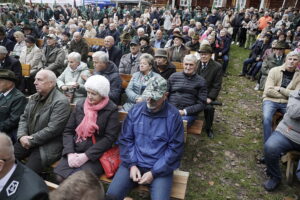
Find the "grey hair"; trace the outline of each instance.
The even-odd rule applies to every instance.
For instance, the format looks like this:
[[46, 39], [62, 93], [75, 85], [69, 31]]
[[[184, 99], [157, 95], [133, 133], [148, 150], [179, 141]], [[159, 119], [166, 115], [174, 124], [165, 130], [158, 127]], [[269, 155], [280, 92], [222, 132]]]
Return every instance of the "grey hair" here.
[[197, 62], [197, 57], [196, 56], [192, 54], [189, 54], [185, 56], [183, 60], [183, 62], [190, 61], [191, 61], [196, 64]]
[[139, 57], [140, 61], [143, 59], [147, 61], [149, 65], [153, 66], [154, 62], [154, 57], [151, 55], [147, 53], [143, 53], [140, 57], [140, 59]]
[[72, 52], [68, 55], [68, 59], [72, 58], [76, 60], [78, 62], [82, 61], [81, 60], [81, 54], [80, 54], [77, 52]]
[[107, 63], [109, 62], [109, 58], [108, 54], [102, 51], [99, 51], [95, 52], [92, 56], [92, 58], [96, 58], [99, 62]]
[[300, 53], [293, 51], [292, 51], [288, 53], [286, 57], [286, 59], [290, 57], [295, 56], [299, 59], [297, 60], [300, 61]]
[[45, 73], [47, 76], [47, 80], [53, 83], [54, 83], [54, 86], [56, 84], [56, 80], [57, 78], [54, 72], [50, 70], [44, 69], [42, 70], [41, 70], [37, 73]]
[[9, 156], [11, 156], [9, 157], [14, 156], [14, 148], [11, 138], [6, 134], [2, 132], [0, 132], [0, 137], [3, 145], [0, 147], [1, 151], [5, 149], [8, 150]]
[[144, 32], [145, 32], [144, 28], [140, 27], [141, 28], [138, 28], [137, 32], [143, 31]]

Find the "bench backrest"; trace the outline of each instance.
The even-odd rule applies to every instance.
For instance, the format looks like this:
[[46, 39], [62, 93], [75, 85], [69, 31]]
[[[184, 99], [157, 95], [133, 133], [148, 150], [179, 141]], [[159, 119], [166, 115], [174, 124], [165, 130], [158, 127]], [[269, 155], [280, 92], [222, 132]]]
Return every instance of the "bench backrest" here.
[[172, 63], [176, 68], [176, 72], [182, 72], [183, 70], [183, 63], [179, 62], [172, 62]]
[[126, 74], [120, 73], [120, 75], [122, 82], [122, 88], [125, 89], [126, 89], [132, 77], [132, 75], [128, 74]]
[[104, 46], [104, 39], [100, 38], [84, 38], [89, 46], [97, 45], [98, 46]]
[[30, 72], [31, 66], [28, 64], [21, 64], [22, 70], [22, 76], [27, 77], [31, 76], [30, 75]]

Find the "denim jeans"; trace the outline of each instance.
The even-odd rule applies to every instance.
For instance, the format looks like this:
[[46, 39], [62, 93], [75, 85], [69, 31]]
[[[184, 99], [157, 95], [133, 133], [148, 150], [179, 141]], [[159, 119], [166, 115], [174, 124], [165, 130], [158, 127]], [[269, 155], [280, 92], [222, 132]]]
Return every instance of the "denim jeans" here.
[[[109, 187], [106, 195], [115, 200], [123, 200], [125, 196], [129, 193], [129, 191], [138, 185], [137, 183], [133, 182], [131, 178], [130, 177], [130, 170], [123, 166], [121, 164], [117, 172], [114, 177], [112, 182]], [[173, 173], [168, 176], [160, 177], [158, 177], [154, 178], [154, 179], [150, 185], [150, 189], [151, 199], [154, 200], [161, 199], [166, 200], [170, 199], [170, 195], [172, 186], [173, 178]], [[141, 169], [141, 173], [143, 173]]]
[[264, 146], [265, 160], [267, 167], [267, 174], [273, 178], [277, 178], [275, 179], [281, 180], [281, 174], [279, 162], [280, 158], [282, 154], [292, 150], [300, 150], [300, 144], [298, 144], [292, 141], [279, 132], [278, 131], [274, 131], [272, 135], [270, 137], [266, 142]]
[[227, 69], [229, 61], [229, 56], [228, 55], [224, 55], [222, 56], [223, 64], [222, 65], [223, 73], [225, 73]]
[[243, 73], [244, 75], [247, 74], [248, 70], [248, 65], [249, 65], [255, 62], [256, 61], [255, 58], [250, 58], [246, 59], [243, 63], [242, 75]]
[[264, 143], [266, 142], [271, 135], [272, 131], [272, 119], [276, 111], [278, 111], [282, 113], [283, 115], [286, 111], [286, 108], [287, 104], [285, 103], [277, 103], [269, 100], [265, 100], [264, 102], [263, 100], [263, 127], [264, 139]]
[[182, 120], [186, 120], [187, 122], [187, 126], [190, 127], [197, 118], [197, 116], [182, 116]]
[[260, 70], [262, 65], [262, 61], [259, 61], [258, 63], [257, 61], [248, 73], [248, 75], [254, 77], [255, 79], [255, 77]]

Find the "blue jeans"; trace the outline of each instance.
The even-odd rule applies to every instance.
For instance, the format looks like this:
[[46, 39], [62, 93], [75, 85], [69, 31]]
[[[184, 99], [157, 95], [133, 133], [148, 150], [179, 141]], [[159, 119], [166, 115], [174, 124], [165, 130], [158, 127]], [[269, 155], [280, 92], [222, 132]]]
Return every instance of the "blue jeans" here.
[[292, 150], [300, 150], [300, 144], [298, 144], [292, 141], [279, 132], [278, 131], [274, 131], [272, 135], [270, 137], [266, 142], [264, 146], [265, 160], [267, 167], [267, 174], [273, 178], [275, 178], [279, 180], [281, 180], [281, 174], [279, 162], [280, 158], [282, 154]]
[[[115, 200], [123, 200], [125, 196], [129, 193], [129, 191], [138, 185], [137, 183], [133, 182], [131, 178], [130, 177], [130, 169], [127, 168], [121, 165], [120, 166], [117, 172], [114, 177], [112, 182], [109, 187], [106, 195]], [[160, 177], [158, 177], [154, 178], [154, 179], [150, 185], [150, 189], [151, 199], [156, 200], [160, 199], [165, 200], [166, 200], [170, 199], [170, 195], [172, 186], [173, 178], [173, 173], [168, 176]], [[141, 169], [141, 173], [143, 173]]]
[[223, 64], [222, 65], [223, 73], [225, 73], [227, 69], [229, 61], [229, 56], [228, 55], [224, 55], [222, 56]]
[[276, 111], [278, 111], [282, 113], [283, 115], [286, 111], [286, 108], [287, 104], [285, 103], [277, 103], [269, 100], [265, 100], [264, 102], [263, 100], [263, 127], [264, 139], [264, 143], [266, 142], [271, 135], [272, 131], [272, 119]]
[[248, 75], [254, 77], [255, 79], [255, 77], [260, 70], [262, 65], [262, 61], [259, 61], [258, 63], [257, 61], [248, 73]]
[[248, 70], [248, 65], [249, 65], [255, 62], [256, 61], [255, 58], [250, 58], [246, 59], [243, 63], [242, 75], [243, 73], [244, 75], [247, 74]]
[[197, 116], [182, 116], [182, 120], [186, 120], [187, 122], [187, 126], [190, 127], [197, 118]]

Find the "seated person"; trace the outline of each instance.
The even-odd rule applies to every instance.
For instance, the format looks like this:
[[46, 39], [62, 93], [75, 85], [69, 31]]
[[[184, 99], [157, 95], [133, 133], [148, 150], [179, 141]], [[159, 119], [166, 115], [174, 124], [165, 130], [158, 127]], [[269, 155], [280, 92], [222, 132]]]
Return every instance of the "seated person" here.
[[176, 68], [172, 63], [168, 61], [167, 51], [164, 49], [157, 49], [155, 52], [155, 62], [153, 67], [153, 71], [159, 74], [164, 78], [167, 80], [172, 74], [176, 72]]
[[49, 199], [52, 200], [105, 200], [105, 195], [104, 188], [102, 184], [96, 176], [90, 171], [85, 170], [81, 170], [76, 172], [68, 177], [66, 180], [61, 183], [57, 189], [50, 192], [49, 195]]
[[99, 51], [94, 53], [92, 57], [94, 68], [94, 74], [102, 75], [109, 80], [110, 84], [109, 98], [117, 105], [119, 104], [122, 87], [122, 83], [118, 70], [117, 66], [111, 61], [110, 62], [109, 57], [105, 52], [101, 51]]
[[223, 62], [222, 65], [223, 72], [225, 75], [229, 61], [229, 55], [231, 40], [227, 34], [227, 30], [226, 29], [222, 29], [220, 32], [220, 36], [218, 37], [219, 47], [217, 49], [216, 57], [222, 59]]
[[150, 40], [148, 36], [142, 36], [144, 37], [140, 37], [139, 39], [141, 46], [141, 52], [143, 53], [147, 53], [153, 56], [154, 56], [154, 49], [150, 46], [149, 42], [150, 44]]
[[[109, 81], [103, 76], [99, 75], [95, 75], [88, 78], [84, 86], [87, 91], [87, 98], [78, 102], [65, 128], [63, 135], [63, 148], [62, 157], [58, 165], [54, 170], [58, 181], [60, 182], [78, 170], [90, 170], [98, 176], [100, 176], [104, 172], [99, 160], [103, 153], [110, 149], [112, 145], [116, 140], [118, 136], [120, 128], [119, 123], [117, 106], [108, 98], [110, 87]], [[94, 139], [96, 143], [93, 142]]]
[[16, 43], [12, 41], [7, 37], [6, 36], [5, 27], [1, 26], [0, 27], [0, 46], [4, 46], [7, 49], [8, 53], [12, 51], [13, 51], [15, 44]]
[[116, 66], [119, 66], [121, 57], [122, 57], [122, 53], [120, 49], [116, 46], [115, 47], [115, 42], [114, 37], [110, 36], [106, 36], [104, 40], [104, 47], [103, 47], [99, 50], [102, 51], [108, 54], [109, 58], [109, 60], [113, 62]]
[[57, 80], [57, 84], [58, 88], [62, 90], [68, 98], [71, 104], [72, 102], [77, 103], [80, 99], [85, 99], [86, 95], [86, 91], [84, 87], [85, 79], [83, 79], [83, 78], [91, 76], [91, 74], [89, 68], [88, 68], [86, 63], [82, 62], [81, 61], [81, 56], [78, 52], [73, 52], [68, 55], [68, 65], [64, 72], [59, 76]]
[[190, 53], [190, 49], [185, 46], [184, 43], [185, 41], [181, 34], [174, 34], [173, 37], [173, 42], [174, 42], [172, 47], [168, 48], [168, 60], [171, 62], [182, 62], [182, 60], [185, 56], [186, 55]]
[[[300, 151], [300, 90], [296, 90], [291, 92], [289, 98], [287, 106], [287, 110], [283, 118], [279, 124], [276, 129], [268, 139], [264, 146], [265, 157], [265, 161], [267, 166], [267, 173], [270, 178], [263, 184], [264, 188], [268, 191], [272, 191], [276, 189], [279, 185], [282, 178], [280, 169], [280, 165], [279, 161], [281, 156], [285, 153], [293, 150]], [[300, 160], [299, 162], [297, 172], [296, 174], [299, 181], [300, 181]]]
[[16, 137], [18, 125], [20, 118], [20, 117], [23, 113], [27, 102], [26, 98], [22, 92], [15, 88], [15, 84], [17, 80], [13, 72], [9, 70], [4, 69], [0, 69], [0, 125], [0, 132], [4, 132], [11, 137], [13, 143], [17, 142], [16, 141]]
[[140, 43], [136, 39], [132, 39], [130, 43], [130, 53], [123, 55], [120, 61], [119, 69], [119, 73], [128, 74], [132, 74], [138, 71], [139, 69], [140, 58], [141, 54], [140, 49]]
[[163, 34], [162, 30], [158, 29], [160, 30], [157, 30], [155, 34], [155, 39], [154, 37], [151, 41], [150, 39], [150, 45], [154, 48], [164, 48], [166, 43], [166, 40], [163, 39]]
[[129, 112], [123, 124], [122, 132], [119, 139], [121, 160], [122, 162], [108, 189], [107, 194], [111, 199], [118, 200], [123, 200], [127, 193], [136, 186], [145, 184], [150, 185], [151, 198], [156, 200], [161, 199], [165, 200], [170, 198], [173, 179], [173, 171], [179, 167], [184, 145], [184, 135], [183, 122], [177, 109], [166, 101], [167, 97], [167, 83], [165, 79], [161, 77], [152, 77], [149, 81], [145, 90], [143, 96], [147, 101], [135, 105]]
[[300, 61], [300, 54], [293, 52], [291, 52], [287, 55], [285, 63], [281, 66], [273, 68], [270, 71], [267, 78], [263, 95], [263, 122], [264, 144], [271, 135], [272, 131], [272, 118], [276, 111], [278, 111], [284, 114], [286, 111], [286, 107], [288, 100], [289, 94], [294, 90], [300, 89], [300, 71], [297, 67]]
[[53, 71], [56, 75], [57, 76], [58, 76], [62, 73], [64, 69], [65, 53], [63, 49], [58, 46], [57, 41], [57, 37], [53, 34], [48, 34], [50, 35], [46, 36], [47, 40], [47, 44], [43, 47], [42, 51], [43, 53], [42, 60], [43, 64], [43, 68], [49, 70]]
[[84, 38], [83, 39], [80, 33], [81, 32], [75, 32], [73, 35], [73, 39], [72, 39], [68, 49], [70, 53], [73, 52], [77, 52], [82, 55], [80, 56], [83, 58], [81, 58], [83, 62], [87, 62], [88, 55], [89, 49], [89, 47], [87, 43]]
[[191, 126], [194, 121], [196, 120], [198, 113], [204, 110], [206, 105], [207, 99], [207, 89], [206, 82], [204, 78], [197, 74], [197, 58], [193, 55], [189, 54], [184, 57], [183, 64], [184, 68], [183, 72], [177, 72], [172, 74], [168, 80], [169, 102], [175, 106], [178, 109], [183, 120], [188, 120], [188, 126]]
[[142, 98], [142, 94], [145, 89], [148, 82], [150, 78], [160, 76], [160, 75], [152, 71], [153, 66], [154, 62], [154, 58], [149, 54], [144, 53], [140, 57], [140, 62], [139, 71], [134, 73], [125, 91], [127, 96], [127, 100], [125, 104], [123, 105], [123, 109], [127, 112], [132, 108], [134, 104], [139, 103], [143, 101], [145, 101], [146, 100]]
[[44, 169], [52, 164], [61, 157], [62, 145], [62, 133], [69, 117], [70, 111], [70, 106], [67, 99], [56, 87], [56, 77], [53, 71], [47, 70], [41, 70], [36, 75], [34, 84], [35, 84], [37, 93], [31, 96], [23, 114], [21, 117], [17, 134], [17, 141], [14, 146], [15, 150], [15, 155], [18, 160], [28, 158], [26, 165], [37, 173], [40, 174]]
[[198, 51], [200, 47], [199, 36], [198, 34], [194, 34], [191, 38], [191, 41], [188, 41], [185, 45], [192, 51]]
[[11, 200], [23, 200], [27, 199], [34, 200], [48, 200], [48, 190], [47, 186], [42, 178], [40, 177], [30, 169], [19, 162], [16, 162], [14, 154], [14, 148], [12, 143], [10, 137], [5, 134], [0, 132], [0, 178], [1, 182], [0, 187], [0, 199]]
[[16, 41], [16, 43], [12, 52], [10, 52], [10, 56], [14, 56], [15, 58], [19, 58], [22, 51], [25, 46], [25, 37], [23, 33], [24, 32], [18, 31], [17, 31], [13, 33], [13, 35]]

